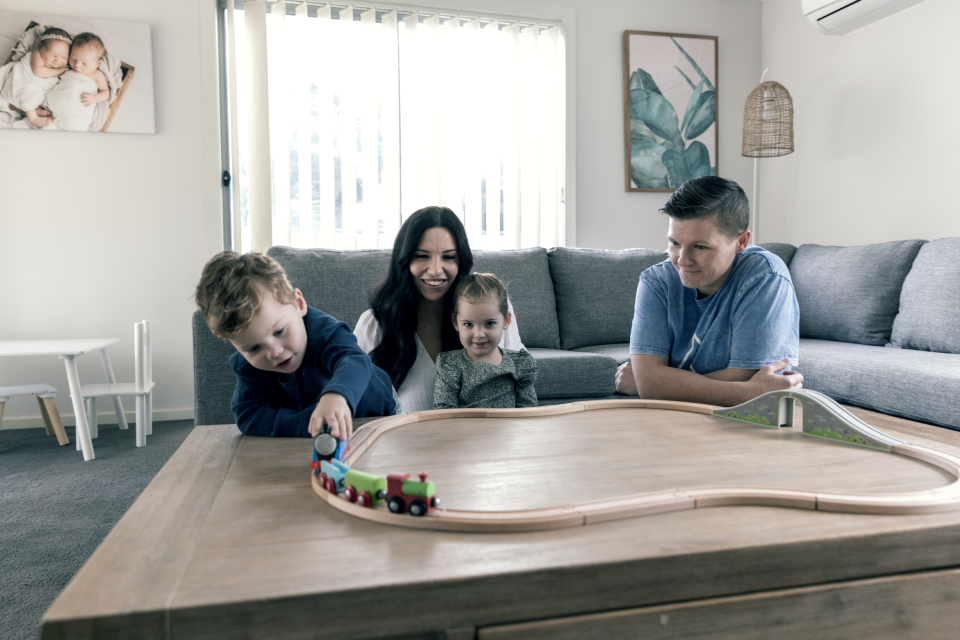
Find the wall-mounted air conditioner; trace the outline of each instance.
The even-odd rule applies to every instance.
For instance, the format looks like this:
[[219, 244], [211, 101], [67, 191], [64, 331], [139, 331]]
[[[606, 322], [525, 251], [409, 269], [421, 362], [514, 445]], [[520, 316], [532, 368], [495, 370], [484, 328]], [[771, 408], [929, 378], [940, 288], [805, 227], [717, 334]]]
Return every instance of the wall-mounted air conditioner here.
[[924, 0], [801, 0], [803, 12], [817, 31], [831, 35], [843, 35], [919, 3]]

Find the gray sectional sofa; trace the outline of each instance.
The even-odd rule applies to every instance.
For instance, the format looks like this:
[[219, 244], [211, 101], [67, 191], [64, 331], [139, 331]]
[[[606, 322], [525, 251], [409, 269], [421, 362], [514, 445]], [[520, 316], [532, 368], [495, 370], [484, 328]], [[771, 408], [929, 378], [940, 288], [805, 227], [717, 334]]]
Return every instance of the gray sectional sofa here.
[[[858, 247], [772, 244], [762, 245], [781, 257], [791, 270], [801, 311], [800, 372], [805, 376], [805, 386], [826, 393], [839, 401], [919, 421], [960, 429], [960, 355], [960, 325], [956, 322], [960, 302], [960, 237], [928, 242], [913, 240]], [[474, 271], [497, 273], [508, 285], [522, 339], [539, 364], [537, 391], [541, 405], [615, 396], [614, 378], [617, 365], [630, 359], [628, 345], [637, 281], [642, 270], [667, 258], [664, 251], [641, 249], [612, 251], [572, 248], [475, 251]], [[307, 302], [354, 326], [368, 304], [368, 293], [387, 270], [390, 250], [344, 251], [275, 247], [267, 252], [284, 267], [292, 283], [302, 291]], [[193, 318], [195, 403], [196, 425], [233, 423], [229, 405], [236, 380], [227, 362], [233, 347], [213, 337], [198, 311]]]

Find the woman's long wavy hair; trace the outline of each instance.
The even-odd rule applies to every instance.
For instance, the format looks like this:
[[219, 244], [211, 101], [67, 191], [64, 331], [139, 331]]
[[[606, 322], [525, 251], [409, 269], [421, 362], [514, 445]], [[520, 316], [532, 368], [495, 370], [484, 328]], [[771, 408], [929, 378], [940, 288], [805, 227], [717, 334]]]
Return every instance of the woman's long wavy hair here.
[[389, 374], [395, 388], [399, 389], [416, 359], [416, 335], [420, 294], [410, 270], [410, 264], [424, 234], [431, 228], [443, 227], [450, 232], [456, 246], [459, 273], [451, 284], [445, 297], [441, 333], [442, 351], [461, 349], [458, 333], [450, 320], [454, 305], [454, 292], [462, 277], [472, 269], [473, 259], [464, 227], [454, 212], [446, 207], [431, 206], [418, 210], [404, 222], [395, 240], [388, 273], [372, 292], [370, 300], [374, 316], [382, 329], [382, 338], [378, 346], [369, 353], [372, 362]]

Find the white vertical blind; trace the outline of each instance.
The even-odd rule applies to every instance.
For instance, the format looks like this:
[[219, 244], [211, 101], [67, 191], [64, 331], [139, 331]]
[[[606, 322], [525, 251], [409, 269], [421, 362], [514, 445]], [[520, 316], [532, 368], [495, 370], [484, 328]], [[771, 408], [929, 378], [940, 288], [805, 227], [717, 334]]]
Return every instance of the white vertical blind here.
[[[290, 115], [296, 139], [297, 169], [296, 175], [295, 206], [291, 206], [291, 229], [295, 233], [293, 241], [295, 246], [308, 247], [315, 245], [314, 226], [313, 179], [312, 175], [313, 161], [311, 133], [318, 127], [311, 92], [313, 73], [304, 69], [302, 73], [292, 73], [289, 80], [293, 94], [291, 98]], [[302, 1], [296, 8], [295, 18], [287, 20], [287, 30], [293, 54], [292, 63], [297, 60], [321, 59], [316, 54], [316, 42], [313, 31], [307, 3]]]
[[266, 251], [273, 243], [271, 193], [272, 189], [269, 126], [264, 126], [269, 120], [268, 50], [265, 0], [246, 0], [244, 4], [244, 70], [245, 98], [240, 108], [246, 123], [246, 145], [241, 141], [240, 152], [243, 157], [240, 161], [246, 164], [246, 179], [241, 181], [241, 191], [246, 190], [250, 239], [249, 249], [256, 251]]
[[316, 97], [317, 125], [313, 132], [317, 139], [315, 154], [317, 159], [319, 188], [317, 205], [314, 210], [314, 224], [318, 231], [314, 236], [313, 245], [319, 247], [335, 247], [337, 210], [337, 183], [335, 171], [335, 115], [334, 104], [336, 63], [333, 13], [332, 8], [329, 4], [317, 9], [317, 27], [311, 30], [315, 35], [314, 40], [317, 44], [316, 57], [307, 60], [324, 60], [326, 64], [311, 64], [306, 72], [311, 75]]
[[521, 247], [520, 190], [520, 127], [521, 111], [519, 55], [520, 24], [513, 24], [503, 28], [505, 65], [503, 77], [503, 95], [502, 99], [504, 118], [501, 145], [503, 153], [503, 232], [502, 243], [505, 248]]
[[381, 47], [378, 57], [383, 63], [380, 121], [382, 146], [380, 154], [382, 170], [380, 176], [380, 199], [378, 205], [381, 221], [380, 247], [390, 247], [402, 222], [401, 217], [401, 190], [400, 186], [401, 174], [400, 160], [401, 130], [399, 70], [397, 55], [399, 45], [398, 36], [398, 13], [395, 9], [381, 16], [381, 32], [378, 39]]
[[[520, 116], [519, 151], [520, 174], [521, 246], [535, 246], [540, 244], [540, 157], [539, 150], [540, 140], [540, 114], [535, 111], [521, 107], [519, 111]], [[539, 104], [539, 57], [538, 53], [539, 35], [539, 28], [535, 26], [522, 28], [519, 41], [520, 105]]]
[[418, 11], [274, 1], [268, 15], [264, 0], [246, 0], [243, 11], [227, 8], [228, 51], [236, 53], [230, 80], [232, 120], [238, 123], [234, 176], [240, 196], [242, 250], [262, 250], [273, 244], [344, 249], [390, 247], [403, 218], [425, 205], [447, 205], [461, 217], [474, 248], [509, 248], [558, 245], [563, 243], [564, 55], [561, 27], [498, 18], [452, 15], [426, 9]]
[[272, 244], [291, 245], [291, 205], [290, 190], [289, 133], [288, 126], [293, 109], [293, 89], [290, 71], [291, 57], [287, 47], [286, 18], [286, 0], [278, 0], [272, 5], [267, 31], [270, 113], [269, 127], [272, 180]]

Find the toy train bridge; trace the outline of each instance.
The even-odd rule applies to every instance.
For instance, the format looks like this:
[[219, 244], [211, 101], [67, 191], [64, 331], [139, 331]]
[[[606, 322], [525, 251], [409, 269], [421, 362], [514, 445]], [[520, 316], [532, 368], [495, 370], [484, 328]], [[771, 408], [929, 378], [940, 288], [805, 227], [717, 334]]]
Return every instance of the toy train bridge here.
[[826, 395], [816, 391], [800, 389], [795, 391], [770, 392], [738, 406], [713, 410], [713, 415], [751, 423], [770, 428], [794, 427], [795, 405], [798, 401], [803, 407], [802, 430], [804, 434], [890, 452], [894, 445], [904, 445], [905, 443], [884, 433], [861, 420]]

